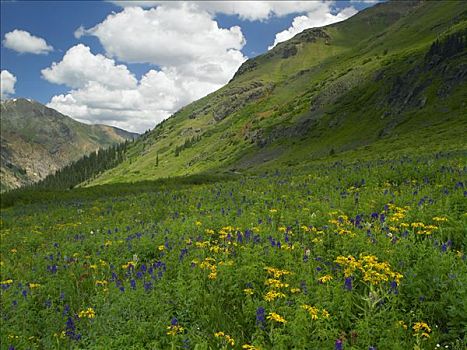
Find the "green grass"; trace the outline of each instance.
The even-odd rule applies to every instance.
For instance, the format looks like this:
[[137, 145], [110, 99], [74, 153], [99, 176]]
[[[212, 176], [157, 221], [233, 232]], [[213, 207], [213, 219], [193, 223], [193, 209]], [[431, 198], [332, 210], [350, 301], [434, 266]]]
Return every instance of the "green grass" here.
[[[247, 343], [262, 349], [331, 349], [341, 340], [345, 349], [433, 349], [438, 345], [455, 349], [465, 349], [467, 268], [465, 260], [467, 216], [465, 152], [439, 152], [432, 154], [360, 161], [328, 160], [293, 168], [270, 168], [253, 176], [235, 175], [227, 177], [203, 175], [129, 184], [116, 184], [58, 192], [29, 192], [3, 203], [1, 214], [1, 348], [32, 349], [197, 349], [240, 348]], [[379, 271], [377, 265], [350, 272], [351, 279], [346, 280], [343, 267], [335, 259], [351, 255], [360, 260], [373, 255], [386, 269], [380, 277], [389, 279], [377, 283], [377, 274], [366, 280], [362, 271]], [[267, 266], [291, 272], [271, 281]], [[412, 328], [422, 321], [430, 328], [427, 338]], [[285, 324], [266, 318], [273, 311], [285, 319]], [[221, 331], [235, 340], [233, 348], [227, 344], [227, 338], [214, 336]], [[318, 308], [316, 316], [314, 309], [304, 310], [304, 305]], [[393, 273], [403, 275], [396, 284]], [[281, 294], [270, 301], [271, 291]], [[132, 260], [135, 268], [126, 266]]]
[[[371, 8], [346, 21], [329, 26], [324, 29], [330, 37], [329, 42], [319, 38], [314, 42], [307, 42], [301, 34], [284, 44], [298, 46], [297, 54], [284, 59], [276, 50], [255, 58], [256, 68], [237, 77], [223, 88], [187, 106], [153, 130], [146, 139], [135, 142], [128, 152], [126, 161], [85, 185], [138, 181], [233, 169], [252, 170], [273, 167], [277, 164], [297, 164], [326, 157], [333, 152], [343, 157], [364, 158], [378, 157], [386, 153], [393, 153], [393, 146], [397, 144], [397, 152], [404, 149], [408, 154], [422, 146], [426, 152], [433, 152], [450, 143], [449, 149], [466, 149], [461, 135], [467, 132], [465, 101], [467, 97], [464, 78], [451, 80], [465, 66], [465, 52], [450, 58], [436, 67], [427, 68], [423, 57], [437, 37], [466, 29], [466, 3], [453, 2], [426, 2], [413, 6], [406, 3], [386, 3]], [[232, 95], [240, 100], [245, 98], [243, 94], [234, 92], [259, 82], [273, 85], [273, 89], [258, 99], [247, 102], [222, 120], [216, 122], [213, 117], [218, 109], [231, 102]], [[194, 136], [201, 136], [201, 140], [175, 157], [175, 148]], [[396, 89], [396, 77], [402, 77], [405, 91], [398, 95], [395, 102], [389, 104], [389, 97]], [[447, 97], [439, 97], [438, 92], [447, 82], [453, 86]], [[413, 92], [415, 97], [411, 104], [404, 105], [404, 99]], [[416, 106], [416, 99], [427, 99], [423, 107]], [[261, 160], [264, 153], [270, 155], [265, 165]], [[159, 154], [159, 167], [154, 165]], [[310, 125], [306, 131], [302, 123]], [[250, 135], [257, 133], [256, 139]]]

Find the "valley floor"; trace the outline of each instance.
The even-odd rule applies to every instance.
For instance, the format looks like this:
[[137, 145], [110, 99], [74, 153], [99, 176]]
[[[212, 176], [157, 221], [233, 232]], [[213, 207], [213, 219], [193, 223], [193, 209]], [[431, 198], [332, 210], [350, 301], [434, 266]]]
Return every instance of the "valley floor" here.
[[330, 162], [301, 168], [277, 169], [261, 175], [214, 179], [197, 177], [128, 185], [103, 186], [53, 193], [39, 192], [11, 200], [11, 206], [1, 210], [1, 349], [12, 349], [293, 349], [433, 349], [437, 348], [464, 349], [467, 324], [467, 269], [465, 252], [467, 240], [467, 173], [465, 153], [437, 153], [429, 156], [352, 163]]

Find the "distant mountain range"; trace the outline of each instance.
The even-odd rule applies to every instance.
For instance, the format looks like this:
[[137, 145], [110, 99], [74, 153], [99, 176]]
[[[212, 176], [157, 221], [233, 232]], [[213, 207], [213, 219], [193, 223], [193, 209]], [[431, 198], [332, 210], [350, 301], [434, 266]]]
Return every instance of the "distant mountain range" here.
[[324, 158], [353, 160], [367, 157], [382, 158], [400, 153], [415, 154], [440, 150], [466, 150], [467, 120], [467, 1], [390, 1], [375, 5], [342, 22], [319, 28], [308, 29], [262, 55], [245, 62], [228, 84], [219, 90], [185, 107], [127, 148], [123, 162], [92, 180], [91, 184], [128, 182], [215, 171], [261, 171], [296, 166]]
[[111, 145], [136, 138], [138, 134], [125, 131], [121, 129], [104, 125], [89, 125], [78, 122], [69, 117], [30, 99], [19, 98], [1, 101], [1, 157], [0, 170], [2, 191], [19, 187], [39, 181], [57, 170], [89, 153], [101, 148], [105, 148]]

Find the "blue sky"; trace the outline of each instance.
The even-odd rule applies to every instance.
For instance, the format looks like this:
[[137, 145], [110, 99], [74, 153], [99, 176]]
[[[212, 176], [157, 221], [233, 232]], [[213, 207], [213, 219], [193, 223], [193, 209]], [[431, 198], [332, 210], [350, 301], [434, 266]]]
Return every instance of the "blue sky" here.
[[[337, 2], [293, 2], [227, 3], [211, 1], [186, 4], [182, 2], [138, 2], [130, 5], [140, 5], [137, 11], [126, 3], [95, 1], [1, 1], [1, 60], [3, 97], [28, 97], [50, 106], [83, 122], [109, 124], [136, 131], [144, 131], [167, 117], [185, 104], [215, 90], [226, 83], [244, 60], [265, 52], [277, 41], [283, 41], [306, 27], [323, 25], [347, 18], [373, 3], [341, 1]], [[81, 36], [74, 32], [81, 27]], [[158, 97], [151, 100], [151, 91]], [[16, 81], [7, 80], [11, 74]]]

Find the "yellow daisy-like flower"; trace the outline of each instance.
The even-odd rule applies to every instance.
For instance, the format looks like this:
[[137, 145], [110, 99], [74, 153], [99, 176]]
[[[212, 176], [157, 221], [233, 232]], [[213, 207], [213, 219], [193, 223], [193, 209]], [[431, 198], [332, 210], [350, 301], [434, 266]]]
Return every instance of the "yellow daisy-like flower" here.
[[260, 350], [260, 348], [249, 344], [244, 344], [242, 347], [242, 349], [251, 350]]
[[270, 312], [267, 317], [268, 320], [271, 320], [276, 322], [279, 323], [285, 324], [287, 321], [280, 315], [274, 312]]
[[225, 339], [226, 343], [233, 347], [234, 347], [235, 343], [235, 340], [230, 336], [221, 331], [219, 332], [214, 333], [214, 336], [217, 338], [223, 338]]
[[414, 332], [425, 331], [429, 333], [430, 331], [431, 333], [431, 328], [429, 327], [427, 323], [423, 322], [416, 322], [413, 327]]
[[319, 309], [316, 307], [305, 304], [300, 307], [308, 312], [313, 320], [317, 320], [318, 319], [318, 315]]
[[242, 291], [247, 295], [252, 295], [254, 294], [254, 290], [251, 288], [247, 288]]
[[322, 283], [326, 283], [332, 280], [334, 278], [330, 275], [325, 275], [319, 278], [318, 279], [319, 282]]
[[445, 217], [433, 217], [432, 220], [438, 222], [446, 222], [449, 220]]
[[168, 330], [166, 334], [172, 336], [174, 336], [183, 332], [184, 330], [184, 328], [182, 326], [178, 325], [171, 325], [167, 327]]
[[275, 291], [276, 290], [271, 290], [265, 294], [264, 299], [269, 302], [269, 301], [273, 301], [276, 299], [281, 298], [285, 298], [286, 296], [284, 293]]
[[95, 318], [95, 312], [93, 308], [90, 307], [85, 310], [80, 311], [78, 315], [79, 318], [88, 318], [90, 319]]

